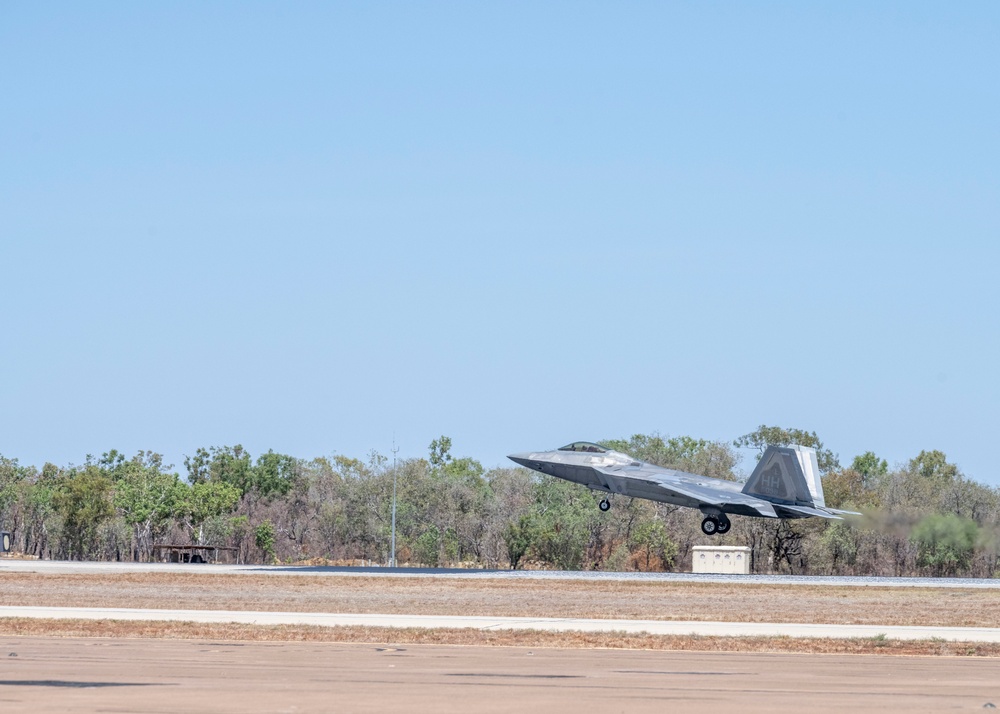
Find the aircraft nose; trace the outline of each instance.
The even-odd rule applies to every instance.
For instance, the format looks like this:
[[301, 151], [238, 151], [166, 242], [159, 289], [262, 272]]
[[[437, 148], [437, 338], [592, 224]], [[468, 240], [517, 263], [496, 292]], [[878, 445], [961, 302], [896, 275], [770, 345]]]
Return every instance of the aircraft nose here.
[[518, 453], [510, 455], [507, 458], [522, 466], [527, 466], [530, 459], [531, 454], [526, 452], [527, 453]]

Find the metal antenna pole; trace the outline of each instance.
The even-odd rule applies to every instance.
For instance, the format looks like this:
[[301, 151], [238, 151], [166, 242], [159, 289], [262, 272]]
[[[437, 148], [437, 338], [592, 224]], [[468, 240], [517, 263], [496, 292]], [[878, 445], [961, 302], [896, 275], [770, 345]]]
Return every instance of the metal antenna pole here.
[[395, 438], [393, 436], [393, 490], [392, 505], [391, 528], [391, 542], [390, 567], [396, 567], [396, 490], [397, 479], [396, 456], [398, 449], [395, 442]]

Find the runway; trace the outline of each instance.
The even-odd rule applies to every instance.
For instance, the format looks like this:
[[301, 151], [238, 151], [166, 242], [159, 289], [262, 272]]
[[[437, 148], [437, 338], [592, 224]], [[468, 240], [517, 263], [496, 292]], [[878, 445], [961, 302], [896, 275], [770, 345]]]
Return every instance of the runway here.
[[[856, 712], [935, 711], [1000, 705], [1000, 679], [995, 658], [922, 657], [711, 652], [371, 644], [254, 641], [0, 636], [0, 708], [3, 712], [196, 711], [506, 712], [543, 710], [548, 714], [585, 711], [634, 712], [707, 709], [758, 712], [811, 710]], [[916, 617], [897, 626], [645, 620], [677, 609], [626, 607], [628, 587], [614, 581], [727, 583], [701, 589], [729, 604], [733, 598], [755, 602], [762, 589], [767, 595], [763, 614], [769, 614], [771, 598], [843, 602], [844, 592], [823, 588], [856, 584], [858, 600], [881, 594], [867, 585], [895, 588], [889, 601], [928, 607], [931, 600], [949, 609], [974, 600], [990, 614], [993, 592], [970, 593], [947, 588], [997, 588], [997, 581], [948, 581], [822, 578], [743, 578], [678, 574], [578, 573], [342, 568], [42, 562], [0, 560], [0, 586], [8, 573], [6, 599], [24, 606], [0, 606], [0, 618], [157, 621], [334, 627], [437, 628], [644, 633], [671, 635], [946, 640], [975, 643], [1000, 643], [1000, 627], [924, 627]], [[482, 610], [453, 608], [436, 614], [413, 614], [470, 589], [508, 598], [527, 587], [548, 602], [561, 590], [608, 591], [621, 602], [609, 615], [636, 619], [588, 619], [591, 615], [558, 604], [522, 618], [519, 610], [486, 616], [464, 616]], [[398, 594], [377, 603], [423, 603], [388, 614], [328, 612], [344, 604], [372, 601], [375, 593], [405, 586], [408, 576], [424, 600]], [[938, 623], [994, 625], [993, 615], [967, 620], [965, 615]], [[258, 588], [232, 610], [195, 608], [233, 606], [232, 592], [248, 590]], [[141, 608], [131, 608], [152, 587], [164, 593]], [[557, 580], [612, 580], [608, 585], [560, 584]], [[127, 573], [160, 573], [178, 578], [114, 577]], [[789, 585], [776, 590], [742, 587], [754, 583]], [[234, 575], [216, 582], [191, 575]], [[81, 607], [40, 607], [32, 603], [73, 604]], [[936, 593], [904, 589], [914, 587], [946, 588]], [[549, 580], [537, 583], [504, 583], [508, 579]], [[394, 580], [343, 580], [356, 575]], [[475, 585], [456, 582], [462, 578], [486, 579]], [[976, 646], [953, 645], [960, 654]], [[522, 592], [519, 608], [531, 605]], [[791, 585], [816, 585], [806, 592]], [[305, 611], [287, 612], [295, 602]]]
[[754, 584], [842, 587], [953, 588], [1000, 589], [1000, 579], [940, 578], [906, 578], [865, 576], [729, 575], [678, 573], [601, 572], [591, 571], [523, 571], [427, 568], [412, 568], [258, 565], [53, 561], [0, 559], [0, 573], [7, 572], [50, 574], [114, 574], [125, 573], [238, 574], [276, 576], [345, 577], [343, 576], [426, 578], [537, 580], [638, 581], [644, 582]]
[[68, 619], [218, 623], [235, 623], [261, 625], [359, 626], [397, 628], [447, 628], [487, 630], [518, 630], [647, 633], [657, 635], [740, 636], [830, 638], [876, 638], [911, 640], [937, 639], [964, 642], [1000, 642], [1000, 628], [806, 624], [785, 623], [720, 622], [554, 618], [445, 616], [381, 614], [241, 611], [62, 607], [22, 607], [0, 606], [0, 618]]
[[735, 711], [749, 713], [783, 711], [852, 712], [917, 712], [982, 709], [989, 704], [1000, 704], [1000, 682], [995, 661], [958, 658], [705, 653], [604, 650], [543, 650], [422, 645], [405, 647], [319, 643], [227, 643], [196, 641], [0, 638], [0, 708], [6, 712], [291, 712], [314, 711], [385, 712], [435, 711], [440, 713], [542, 711], [551, 714], [582, 712]]

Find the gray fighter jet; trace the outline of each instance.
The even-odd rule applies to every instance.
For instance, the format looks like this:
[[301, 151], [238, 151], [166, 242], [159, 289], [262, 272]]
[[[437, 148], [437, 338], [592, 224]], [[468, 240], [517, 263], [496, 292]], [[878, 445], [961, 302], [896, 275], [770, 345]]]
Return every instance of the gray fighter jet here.
[[[552, 451], [512, 454], [508, 459], [541, 473], [584, 485], [593, 490], [668, 503], [698, 509], [705, 515], [700, 528], [707, 535], [727, 533], [731, 525], [727, 514], [784, 519], [815, 517], [838, 519], [843, 515], [861, 515], [856, 513], [826, 507], [814, 448], [768, 446], [745, 484], [706, 477], [640, 462], [625, 454], [588, 442], [576, 442]], [[606, 497], [598, 505], [603, 512], [610, 509], [610, 501]]]

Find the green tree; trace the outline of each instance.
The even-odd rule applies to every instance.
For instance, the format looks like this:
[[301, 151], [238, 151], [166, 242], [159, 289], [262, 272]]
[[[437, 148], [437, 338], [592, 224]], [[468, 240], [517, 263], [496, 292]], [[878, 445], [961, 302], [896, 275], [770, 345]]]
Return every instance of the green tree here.
[[921, 451], [919, 455], [909, 462], [909, 471], [925, 479], [940, 483], [951, 482], [960, 476], [957, 466], [948, 462], [945, 454], [937, 449], [932, 451]]
[[20, 466], [16, 459], [8, 459], [0, 455], [0, 526], [11, 533], [12, 538], [17, 541], [22, 520], [24, 516], [23, 509], [17, 509], [16, 506], [25, 484], [29, 484], [35, 475], [33, 469]]
[[185, 457], [185, 466], [188, 471], [188, 481], [192, 484], [208, 482], [221, 482], [230, 484], [238, 488], [241, 494], [246, 493], [253, 484], [253, 464], [251, 456], [240, 444], [234, 446], [212, 447], [208, 449], [199, 448], [193, 457]]
[[244, 493], [248, 490], [253, 490], [262, 497], [285, 496], [289, 493], [295, 481], [300, 475], [300, 461], [292, 456], [276, 453], [270, 450], [265, 454], [260, 456], [251, 472], [249, 481], [245, 486]]
[[645, 520], [637, 525], [633, 530], [631, 536], [631, 545], [633, 549], [638, 550], [644, 555], [644, 570], [649, 571], [654, 563], [666, 570], [672, 566], [678, 551], [677, 545], [671, 538], [664, 524], [658, 520]]
[[709, 477], [730, 480], [735, 478], [733, 471], [739, 458], [728, 444], [685, 436], [673, 437], [663, 437], [658, 434], [637, 434], [628, 439], [620, 439], [601, 441], [602, 446], [628, 454], [639, 460], [656, 465], [685, 471]]
[[536, 498], [532, 513], [536, 525], [531, 553], [540, 560], [564, 570], [578, 570], [584, 565], [588, 546], [599, 522], [595, 523], [602, 515], [596, 507], [595, 498], [591, 493], [575, 484], [553, 478], [540, 480], [535, 488]]
[[17, 484], [24, 480], [28, 475], [28, 470], [20, 467], [16, 459], [8, 459], [0, 455], [0, 522], [6, 522], [5, 515], [7, 510], [16, 498]]
[[825, 528], [819, 539], [821, 552], [828, 564], [831, 574], [840, 574], [847, 570], [853, 569], [856, 563], [859, 549], [858, 538], [858, 531], [843, 521], [837, 521]]
[[255, 536], [255, 544], [262, 552], [265, 562], [272, 563], [275, 561], [275, 540], [276, 532], [274, 524], [270, 520], [266, 520], [257, 526], [254, 532]]
[[970, 519], [952, 514], [932, 514], [920, 521], [912, 532], [911, 538], [919, 547], [918, 565], [931, 568], [936, 575], [951, 575], [968, 567], [972, 559], [979, 534], [979, 526]]
[[429, 447], [430, 452], [429, 457], [430, 464], [435, 467], [440, 467], [448, 463], [453, 458], [450, 453], [452, 441], [448, 436], [443, 436], [432, 441]]
[[91, 464], [80, 471], [76, 471], [60, 485], [53, 495], [53, 501], [56, 511], [62, 516], [63, 534], [66, 545], [66, 554], [69, 559], [83, 559], [96, 551], [96, 536], [100, 527], [114, 515], [114, 509], [112, 501], [112, 481], [95, 465]]
[[441, 550], [441, 535], [439, 530], [436, 526], [432, 525], [416, 539], [413, 548], [413, 554], [417, 561], [424, 565], [432, 567], [438, 567]]
[[25, 480], [19, 483], [17, 500], [22, 513], [23, 532], [22, 539], [24, 552], [39, 557], [53, 557], [53, 547], [61, 543], [62, 520], [55, 506], [55, 495], [65, 481], [65, 476], [59, 468], [50, 463], [46, 463], [39, 474], [32, 479]]
[[179, 490], [176, 509], [179, 516], [185, 523], [198, 544], [203, 544], [204, 532], [203, 526], [207, 520], [233, 511], [240, 499], [240, 492], [233, 484], [219, 481], [197, 482], [186, 489]]
[[[399, 466], [397, 523], [398, 543], [422, 562], [443, 564], [473, 560], [481, 562], [496, 559], [496, 527], [487, 516], [495, 497], [481, 463], [469, 457], [457, 458], [451, 454], [452, 440], [445, 435], [430, 443], [428, 460], [413, 460]], [[384, 480], [384, 506], [383, 527], [387, 537], [391, 502], [392, 470], [386, 468], [379, 478]], [[427, 550], [435, 543], [440, 550], [432, 557]]]
[[785, 446], [796, 445], [814, 448], [817, 453], [817, 460], [820, 471], [824, 474], [840, 467], [838, 457], [830, 450], [826, 448], [815, 433], [793, 428], [786, 429], [781, 427], [761, 425], [757, 430], [736, 439], [733, 443], [738, 448], [756, 448], [762, 453], [769, 446]]
[[853, 468], [833, 470], [824, 475], [822, 480], [826, 504], [833, 508], [842, 508], [847, 510], [866, 509], [876, 509], [880, 507], [880, 497], [878, 486], [881, 482], [867, 481], [863, 475]]
[[885, 476], [888, 471], [888, 465], [887, 461], [878, 457], [871, 450], [855, 457], [850, 468], [860, 474], [866, 483], [871, 483]]
[[503, 539], [506, 546], [511, 569], [516, 570], [522, 559], [528, 552], [536, 538], [536, 528], [532, 515], [524, 514], [517, 521], [509, 523], [503, 534]]
[[132, 531], [133, 546], [133, 559], [146, 560], [151, 556], [154, 539], [162, 534], [174, 517], [178, 514], [179, 506], [184, 502], [185, 486], [181, 483], [177, 474], [169, 473], [164, 470], [161, 456], [151, 452], [140, 452], [130, 461], [119, 461], [111, 472], [114, 480], [114, 505]]

